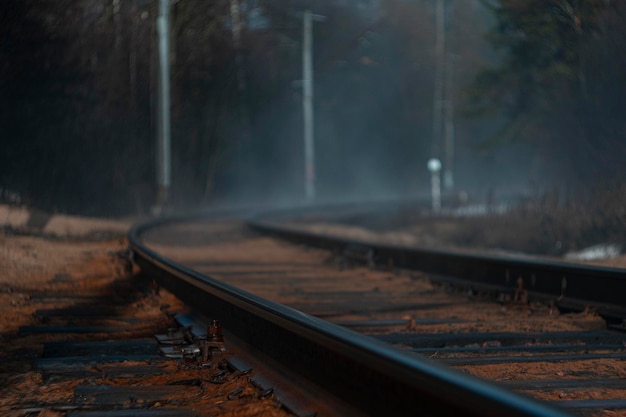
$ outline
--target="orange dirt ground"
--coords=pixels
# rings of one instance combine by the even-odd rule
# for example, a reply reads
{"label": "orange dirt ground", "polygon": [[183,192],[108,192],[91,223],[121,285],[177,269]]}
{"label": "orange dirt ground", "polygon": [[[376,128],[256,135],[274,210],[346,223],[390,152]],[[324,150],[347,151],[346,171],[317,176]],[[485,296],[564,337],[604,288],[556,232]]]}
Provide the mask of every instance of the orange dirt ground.
{"label": "orange dirt ground", "polygon": [[[104,306],[111,297],[129,299],[124,308],[124,317],[147,320],[132,327],[132,332],[149,338],[152,334],[162,333],[172,324],[160,307],[169,303],[171,312],[182,306],[174,296],[162,289],[155,293],[138,291],[134,282],[138,278],[128,271],[128,263],[125,257],[126,243],[124,234],[130,224],[83,219],[75,221],[68,217],[50,222],[44,235],[17,235],[14,230],[0,229],[0,416],[17,416],[60,417],[66,414],[57,406],[73,404],[73,390],[76,385],[135,385],[140,381],[129,377],[118,380],[97,378],[63,381],[45,381],[39,372],[32,370],[32,360],[41,355],[43,343],[78,340],[85,336],[70,334],[50,334],[18,335],[19,326],[43,324],[32,315],[38,309],[51,309],[68,307],[68,301],[53,302],[33,299],[31,295],[45,293],[79,294],[101,297]],[[203,382],[200,386],[190,387],[182,397],[178,396],[175,402],[183,407],[195,409],[212,416],[287,416],[287,412],[279,408],[271,395],[264,398],[256,398],[257,388],[246,378],[232,376],[220,385]],[[160,385],[199,378],[205,381],[216,371],[186,366],[178,360],[162,362],[163,375],[142,379],[141,384]],[[231,401],[226,396],[239,388],[244,389]],[[99,339],[108,339],[111,335],[101,335]],[[132,365],[124,362],[121,366]],[[0,209],[0,221],[3,214]]]}

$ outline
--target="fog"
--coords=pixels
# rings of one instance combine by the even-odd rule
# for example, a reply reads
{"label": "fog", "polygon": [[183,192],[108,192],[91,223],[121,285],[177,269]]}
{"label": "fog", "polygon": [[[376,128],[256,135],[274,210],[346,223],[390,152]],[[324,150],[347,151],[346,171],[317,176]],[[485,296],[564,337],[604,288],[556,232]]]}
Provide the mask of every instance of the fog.
{"label": "fog", "polygon": [[[425,163],[438,157],[455,182],[442,190],[447,202],[464,193],[473,201],[509,195],[537,196],[556,190],[569,195],[620,184],[623,178],[624,128],[624,7],[618,2],[431,0],[223,0],[219,1],[183,0],[169,2],[171,157],[171,181],[164,195],[159,193],[159,99],[158,0],[62,0],[52,3],[29,0],[4,0],[0,6],[2,18],[0,56],[0,122],[5,151],[0,155],[0,190],[45,211],[97,215],[146,215],[159,204],[174,212],[223,205],[276,205],[390,198],[427,198],[432,180]],[[313,108],[315,197],[306,199],[303,100],[303,11],[312,11]]]}

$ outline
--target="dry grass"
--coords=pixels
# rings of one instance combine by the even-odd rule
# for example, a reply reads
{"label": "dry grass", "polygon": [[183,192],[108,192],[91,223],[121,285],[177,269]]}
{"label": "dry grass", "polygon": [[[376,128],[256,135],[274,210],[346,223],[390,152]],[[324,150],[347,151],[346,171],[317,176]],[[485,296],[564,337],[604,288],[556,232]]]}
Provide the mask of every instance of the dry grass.
{"label": "dry grass", "polygon": [[456,245],[480,248],[497,248],[539,255],[560,256],[566,253],[599,244],[626,244],[626,186],[614,189],[595,192],[591,195],[577,197],[564,200],[554,193],[537,200],[525,203],[503,214],[495,214],[485,217],[465,218],[460,221],[454,231],[447,236],[447,241]]}

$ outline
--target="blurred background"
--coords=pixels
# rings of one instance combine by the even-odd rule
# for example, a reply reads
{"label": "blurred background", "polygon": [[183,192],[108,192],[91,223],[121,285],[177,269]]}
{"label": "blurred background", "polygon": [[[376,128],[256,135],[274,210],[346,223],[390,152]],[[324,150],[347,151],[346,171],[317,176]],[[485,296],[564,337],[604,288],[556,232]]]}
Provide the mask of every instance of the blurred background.
{"label": "blurred background", "polygon": [[[626,2],[609,0],[135,0],[1,0],[0,7],[0,194],[2,200],[23,203],[46,211],[100,216],[145,215],[158,203],[182,210],[213,205],[272,204],[307,201],[303,107],[306,97],[305,53],[310,55],[314,94],[311,100],[315,193],[308,201],[384,198],[418,198],[429,195],[431,177],[425,163],[434,156],[442,162],[443,195],[484,201],[502,195],[549,196],[586,202],[598,195],[623,219],[626,87]],[[171,138],[171,179],[165,196],[160,193],[160,45],[159,14],[167,24]],[[305,45],[307,12],[311,18],[309,51]]]}

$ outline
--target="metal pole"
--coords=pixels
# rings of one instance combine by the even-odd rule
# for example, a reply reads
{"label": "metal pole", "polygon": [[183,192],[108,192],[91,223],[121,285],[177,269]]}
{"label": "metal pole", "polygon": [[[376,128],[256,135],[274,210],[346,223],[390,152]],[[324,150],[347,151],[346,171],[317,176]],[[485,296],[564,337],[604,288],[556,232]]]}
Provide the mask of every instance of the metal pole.
{"label": "metal pole", "polygon": [[432,209],[434,213],[439,213],[441,206],[441,194],[440,179],[440,175],[439,171],[431,173],[431,180],[432,202]]}
{"label": "metal pole", "polygon": [[310,10],[305,10],[303,17],[303,48],[302,52],[303,68],[303,109],[304,131],[304,149],[305,171],[305,193],[307,201],[312,201],[315,197],[315,165],[314,142],[314,127],[313,123],[314,119],[313,108],[313,65],[312,48],[313,44],[312,25],[312,14]]}
{"label": "metal pole", "polygon": [[233,43],[236,53],[235,57],[238,91],[239,91],[241,103],[239,107],[243,132],[242,136],[245,141],[250,140],[250,133],[248,111],[246,100],[246,92],[247,88],[244,67],[244,58],[242,50],[242,29],[241,8],[239,0],[230,0],[230,11],[232,23],[232,29]]}
{"label": "metal pole", "polygon": [[454,91],[453,86],[454,82],[454,62],[455,56],[449,52],[447,57],[446,80],[446,93],[444,121],[444,132],[445,154],[443,179],[445,190],[451,190],[454,188],[454,173],[455,142],[454,107]]}
{"label": "metal pole", "polygon": [[246,81],[243,69],[243,57],[241,49],[242,45],[242,37],[241,35],[242,31],[241,8],[238,0],[230,0],[230,12],[232,24],[232,31],[233,43],[236,53],[237,83],[239,92],[244,92],[246,89]]}
{"label": "metal pole", "polygon": [[441,152],[442,130],[444,92],[445,42],[445,14],[444,0],[437,0],[435,14],[436,14],[435,29],[435,75],[434,86],[433,109],[432,149],[432,156],[440,157]]}
{"label": "metal pole", "polygon": [[171,183],[171,149],[170,126],[170,86],[169,63],[169,0],[160,0],[159,7],[159,14],[157,20],[157,29],[159,40],[159,104],[157,134],[158,141],[157,152],[157,185],[158,189],[157,202],[155,209],[156,214],[160,214],[169,196],[169,191]]}
{"label": "metal pole", "polygon": [[432,210],[434,214],[438,213],[441,209],[441,188],[440,179],[441,163],[439,159],[435,158],[431,158],[427,164],[428,169],[431,174],[431,183],[432,205]]}

